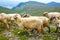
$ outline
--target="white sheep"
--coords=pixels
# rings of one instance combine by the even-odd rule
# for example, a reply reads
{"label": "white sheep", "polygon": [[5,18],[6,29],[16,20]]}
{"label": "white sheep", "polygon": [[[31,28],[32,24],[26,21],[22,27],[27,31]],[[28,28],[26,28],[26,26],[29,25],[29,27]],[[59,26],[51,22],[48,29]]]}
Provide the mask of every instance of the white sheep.
{"label": "white sheep", "polygon": [[50,33],[49,21],[50,22],[48,18],[44,16],[33,16],[25,14],[23,17],[26,18],[37,18],[42,20],[43,22],[43,26],[48,28]]}
{"label": "white sheep", "polygon": [[[36,30],[40,32],[38,33],[43,33],[43,21],[41,19],[35,18],[31,17],[33,18],[22,18],[18,16],[14,16],[17,18],[17,23],[18,21],[20,26],[21,24],[25,29],[33,29],[31,30],[36,29],[38,29]],[[21,28],[22,27],[20,27],[20,28]]]}
{"label": "white sheep", "polygon": [[47,17],[51,20],[52,20],[52,17],[56,17],[60,19],[60,13],[58,12],[51,12],[47,13],[49,12],[44,12],[43,15]]}

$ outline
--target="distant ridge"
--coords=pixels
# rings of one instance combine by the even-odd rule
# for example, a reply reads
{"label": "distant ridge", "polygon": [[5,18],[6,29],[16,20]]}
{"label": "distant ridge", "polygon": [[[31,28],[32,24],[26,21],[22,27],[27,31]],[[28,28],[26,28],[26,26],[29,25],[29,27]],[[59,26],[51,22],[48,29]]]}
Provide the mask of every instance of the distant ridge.
{"label": "distant ridge", "polygon": [[49,2],[51,3],[48,3],[48,5],[53,6],[60,6],[60,3],[53,2]]}
{"label": "distant ridge", "polygon": [[18,6],[11,8],[13,9],[23,6],[27,4],[32,3],[32,6],[34,4],[43,5],[54,6],[60,6],[60,3],[54,2],[53,1],[46,4],[41,2],[31,1],[27,1],[29,2],[22,2],[17,5]]}
{"label": "distant ridge", "polygon": [[32,1],[27,1],[29,2],[24,2],[20,3],[15,7],[13,7],[13,11],[14,10],[19,13],[21,14],[26,13],[28,13],[34,15],[41,15],[41,13],[46,12],[60,12],[60,3],[52,2],[45,4],[40,2]]}
{"label": "distant ridge", "polygon": [[5,8],[4,7],[0,7],[0,14],[1,12],[10,13],[16,13],[14,12],[22,14],[26,13],[34,15],[41,15],[41,13],[48,12],[60,12],[60,3],[52,2],[46,4],[44,3],[33,1],[30,1],[26,2],[22,2],[20,3],[16,6],[11,9]]}
{"label": "distant ridge", "polygon": [[15,13],[15,11],[11,9],[10,9],[0,6],[0,13],[7,13],[7,14],[11,13]]}

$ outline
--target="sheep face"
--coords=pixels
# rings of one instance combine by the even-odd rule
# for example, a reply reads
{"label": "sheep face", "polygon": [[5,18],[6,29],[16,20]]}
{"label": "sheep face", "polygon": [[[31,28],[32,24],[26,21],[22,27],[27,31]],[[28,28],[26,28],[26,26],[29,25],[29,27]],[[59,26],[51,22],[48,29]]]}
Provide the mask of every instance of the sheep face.
{"label": "sheep face", "polygon": [[20,23],[21,21],[21,16],[18,14],[14,15],[15,22],[16,21]]}
{"label": "sheep face", "polygon": [[30,15],[28,14],[24,14],[23,18],[26,17],[30,17]]}
{"label": "sheep face", "polygon": [[57,26],[60,27],[60,20],[58,20]]}
{"label": "sheep face", "polygon": [[14,19],[17,19],[21,17],[19,14],[15,14],[17,15],[14,15]]}
{"label": "sheep face", "polygon": [[49,13],[45,12],[44,11],[43,16],[47,16],[48,14]]}
{"label": "sheep face", "polygon": [[15,20],[12,16],[11,19],[13,22]]}
{"label": "sheep face", "polygon": [[11,16],[10,16],[6,18],[8,19],[6,20],[10,21],[14,21],[15,19]]}

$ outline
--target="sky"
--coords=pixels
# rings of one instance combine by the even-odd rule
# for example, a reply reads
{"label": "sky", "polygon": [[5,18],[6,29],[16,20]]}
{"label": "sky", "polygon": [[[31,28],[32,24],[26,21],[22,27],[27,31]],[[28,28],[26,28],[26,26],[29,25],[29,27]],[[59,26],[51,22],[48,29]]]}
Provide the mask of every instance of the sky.
{"label": "sky", "polygon": [[44,3],[48,3],[53,1],[56,2],[60,3],[60,0],[0,0],[0,6],[7,7],[7,8],[11,8],[17,5],[22,2],[33,1],[41,2]]}

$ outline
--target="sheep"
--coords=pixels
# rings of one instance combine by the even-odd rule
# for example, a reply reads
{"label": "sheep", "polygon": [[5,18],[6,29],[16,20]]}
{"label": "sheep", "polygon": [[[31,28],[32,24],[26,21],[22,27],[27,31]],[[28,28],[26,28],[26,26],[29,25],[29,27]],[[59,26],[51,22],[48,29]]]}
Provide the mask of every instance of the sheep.
{"label": "sheep", "polygon": [[58,12],[53,12],[47,13],[49,12],[44,12],[43,15],[47,17],[52,21],[52,17],[56,17],[60,19],[60,13]]}
{"label": "sheep", "polygon": [[43,26],[48,28],[50,33],[49,21],[50,22],[48,18],[43,16],[33,16],[25,14],[23,17],[28,18],[35,18],[42,19],[43,22]]}
{"label": "sheep", "polygon": [[58,30],[59,27],[60,29],[60,19],[56,18],[58,17],[53,17],[53,23],[56,27],[56,31],[55,32],[59,31]]}
{"label": "sheep", "polygon": [[26,17],[30,17],[32,15],[26,14],[25,15],[24,13],[23,18]]}
{"label": "sheep", "polygon": [[11,14],[1,13],[0,16],[0,22],[4,23],[7,28],[9,29],[9,24],[8,26],[9,22],[14,22],[15,21],[14,16],[18,14]]}
{"label": "sheep", "polygon": [[9,30],[9,26],[7,21],[6,14],[5,13],[1,13],[0,16],[0,22],[4,23],[7,29],[8,28]]}
{"label": "sheep", "polygon": [[15,20],[14,16],[17,15],[19,14],[7,14],[6,16],[8,23],[11,22],[15,22],[16,18]]}
{"label": "sheep", "polygon": [[[18,26],[16,27],[19,27],[19,25],[16,20],[17,19],[13,16],[19,15],[20,14],[7,14],[6,18],[7,17],[8,24],[14,23]],[[10,25],[9,24],[9,26],[10,26]]]}
{"label": "sheep", "polygon": [[7,19],[11,21],[15,20],[14,17],[16,14],[7,14]]}
{"label": "sheep", "polygon": [[42,19],[43,23],[43,27],[47,27],[49,30],[50,33],[50,28],[49,23],[50,21],[47,17],[41,16],[38,18]]}
{"label": "sheep", "polygon": [[19,21],[20,27],[22,25],[24,29],[29,29],[33,30],[34,29],[38,29],[36,30],[40,33],[43,33],[43,21],[41,19],[35,18],[22,18],[18,16],[15,16],[15,18],[17,18],[18,23]]}

